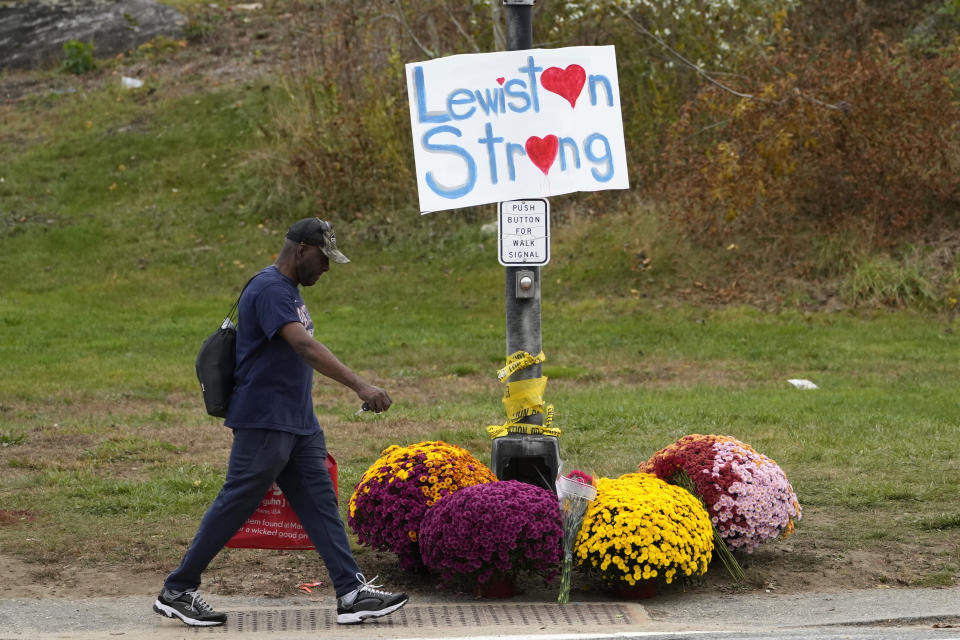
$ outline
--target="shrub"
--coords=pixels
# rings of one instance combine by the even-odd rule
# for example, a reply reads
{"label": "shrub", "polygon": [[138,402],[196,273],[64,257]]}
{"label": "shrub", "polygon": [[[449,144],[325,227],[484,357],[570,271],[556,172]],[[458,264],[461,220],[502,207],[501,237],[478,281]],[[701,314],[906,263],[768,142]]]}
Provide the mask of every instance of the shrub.
{"label": "shrub", "polygon": [[93,70],[96,66],[94,55],[94,46],[92,42],[86,43],[76,40],[71,40],[66,42],[63,46],[65,57],[61,65],[61,70],[77,75],[81,75]]}
{"label": "shrub", "polygon": [[936,297],[933,285],[925,278],[917,264],[908,262],[901,263],[888,256],[880,256],[870,257],[859,264],[843,282],[841,288],[844,298],[855,304],[864,302],[881,304],[891,306],[903,306],[912,303],[928,304],[934,302]]}
{"label": "shrub", "polygon": [[759,237],[786,236],[804,226],[823,232],[857,228],[874,244],[889,244],[906,233],[917,233],[960,214],[960,189],[955,177],[960,169],[960,107],[953,75],[960,72],[960,54],[916,59],[878,37],[869,49],[857,55],[823,46],[810,55],[788,44],[771,56],[769,69],[754,71],[763,80],[745,89],[753,97],[741,98],[714,86],[705,87],[688,106],[668,135],[660,182],[676,220],[692,235],[702,240],[734,231]]}
{"label": "shrub", "polygon": [[[284,78],[283,100],[260,130],[276,142],[264,167],[276,176],[279,188],[315,207],[337,210],[339,217],[363,218],[369,223],[383,224],[387,211],[416,212],[417,202],[404,64],[454,54],[503,50],[503,8],[500,2],[446,3],[418,0],[403,3],[381,0],[362,3],[333,0],[299,5],[296,15],[298,31],[306,35],[294,72]],[[653,38],[660,38],[689,58],[724,67],[730,59],[755,56],[764,42],[772,16],[795,4],[795,0],[742,0],[738,3],[648,4],[632,6],[628,18],[615,0],[586,3],[540,3],[535,7],[534,33],[538,46],[616,45],[626,145],[633,174],[643,173],[658,150],[662,129],[675,119],[680,105],[696,88],[696,74],[677,72],[676,61]],[[616,194],[595,194],[591,197],[607,202],[619,198]]]}

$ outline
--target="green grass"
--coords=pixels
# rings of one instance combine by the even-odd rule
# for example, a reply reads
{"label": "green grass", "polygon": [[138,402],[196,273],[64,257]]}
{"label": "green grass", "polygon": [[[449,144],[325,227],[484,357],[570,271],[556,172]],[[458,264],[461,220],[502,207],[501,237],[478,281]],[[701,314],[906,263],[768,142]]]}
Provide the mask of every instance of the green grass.
{"label": "green grass", "polygon": [[938,530],[955,528],[960,528],[960,513],[944,514],[927,518],[919,522],[918,526],[923,529]]}
{"label": "green grass", "polygon": [[[263,86],[230,87],[182,96],[161,78],[154,94],[125,92],[115,87],[64,95],[42,94],[1,109],[8,134],[0,139],[0,252],[0,497],[3,509],[32,511],[37,520],[0,527],[0,547],[27,559],[54,561],[64,557],[136,559],[149,569],[172,565],[222,480],[229,437],[218,421],[204,415],[193,367],[196,349],[223,317],[246,278],[271,261],[288,223],[309,211],[304,201],[278,194],[257,162],[267,143],[258,133],[274,98]],[[960,376],[960,340],[955,322],[921,311],[824,313],[690,305],[663,296],[664,285],[685,286],[705,259],[659,230],[654,210],[638,207],[588,223],[572,215],[553,229],[553,262],[543,269],[543,342],[548,401],[555,405],[563,459],[606,476],[629,472],[654,452],[688,433],[721,433],[735,436],[781,463],[809,514],[800,525],[825,548],[873,548],[906,540],[958,541],[960,461],[956,445],[956,381]],[[464,446],[487,463],[491,451],[484,427],[504,420],[496,371],[504,362],[504,274],[496,259],[496,240],[479,229],[488,220],[463,222],[455,212],[398,220],[387,230],[359,219],[337,224],[339,243],[354,263],[335,268],[305,294],[319,338],[352,367],[386,387],[397,403],[386,416],[353,416],[359,401],[348,392],[318,380],[315,399],[339,465],[342,497],[387,445],[439,438]],[[856,286],[877,296],[920,297],[920,281],[876,265]],[[632,253],[642,245],[655,255],[653,271],[633,271]],[[809,378],[821,387],[816,392],[792,389],[787,378]],[[914,579],[940,585],[951,579],[944,568]],[[558,198],[553,208],[575,212],[578,199]]]}
{"label": "green grass", "polygon": [[904,305],[933,303],[936,299],[935,288],[924,275],[916,262],[910,259],[900,263],[887,256],[869,258],[856,266],[850,276],[845,279],[841,288],[846,297],[856,302],[864,300],[884,304]]}

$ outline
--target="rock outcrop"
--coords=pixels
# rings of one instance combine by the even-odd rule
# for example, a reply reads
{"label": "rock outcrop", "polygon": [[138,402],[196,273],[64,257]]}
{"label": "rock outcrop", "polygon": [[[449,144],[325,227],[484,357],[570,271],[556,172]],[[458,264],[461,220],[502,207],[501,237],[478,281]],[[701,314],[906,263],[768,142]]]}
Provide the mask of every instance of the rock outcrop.
{"label": "rock outcrop", "polygon": [[0,69],[44,68],[56,65],[64,56],[63,44],[72,40],[93,43],[95,57],[107,57],[132,49],[160,35],[182,39],[186,18],[174,8],[148,0],[41,0],[4,4],[0,1]]}

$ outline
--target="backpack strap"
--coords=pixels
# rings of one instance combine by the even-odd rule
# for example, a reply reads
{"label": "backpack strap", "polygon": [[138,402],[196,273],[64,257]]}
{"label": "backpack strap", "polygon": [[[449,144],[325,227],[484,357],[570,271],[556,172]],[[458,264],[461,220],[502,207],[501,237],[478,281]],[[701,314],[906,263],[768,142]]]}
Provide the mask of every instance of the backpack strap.
{"label": "backpack strap", "polygon": [[[239,319],[238,310],[239,303],[242,296],[245,291],[257,274],[256,274],[247,281],[227,315],[221,328],[229,326],[235,327]],[[267,342],[263,342],[258,348],[251,367],[262,354],[267,346]],[[234,391],[239,384],[240,380],[235,380]]]}
{"label": "backpack strap", "polygon": [[228,326],[235,326],[238,320],[238,307],[240,299],[245,291],[257,274],[254,274],[246,283],[242,289],[236,301],[234,302],[224,320],[222,328],[226,328]]}

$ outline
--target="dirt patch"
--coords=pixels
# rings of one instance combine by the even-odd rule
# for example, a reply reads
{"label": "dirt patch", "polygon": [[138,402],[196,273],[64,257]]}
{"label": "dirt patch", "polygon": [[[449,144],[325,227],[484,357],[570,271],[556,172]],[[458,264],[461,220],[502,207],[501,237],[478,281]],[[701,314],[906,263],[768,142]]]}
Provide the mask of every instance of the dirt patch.
{"label": "dirt patch", "polygon": [[[729,592],[759,590],[778,593],[824,592],[909,585],[909,581],[884,579],[884,574],[896,569],[888,565],[892,556],[885,553],[863,552],[840,555],[810,547],[805,541],[798,540],[788,545],[774,545],[742,560],[747,576],[747,585],[736,587],[720,566],[714,566],[705,577],[682,588],[692,591]],[[310,589],[315,597],[334,596],[329,577],[317,554],[311,551],[281,551],[224,549],[205,574],[203,589],[211,594],[280,597],[306,593],[297,585],[320,581],[321,585]],[[106,583],[119,594],[151,596],[159,589],[167,571],[136,566],[108,565],[85,566],[71,563],[29,563],[0,553],[0,572],[6,577],[0,586],[0,598],[75,597],[78,592],[87,593]],[[358,562],[369,575],[377,575],[392,588],[426,596],[437,590],[437,582],[429,576],[401,572],[392,555],[360,550],[357,554]],[[575,582],[582,589],[599,589],[599,583],[588,576],[575,575]],[[535,576],[526,576],[523,581],[532,589],[547,589]]]}
{"label": "dirt patch", "polygon": [[164,401],[124,398],[60,398],[42,409],[14,404],[6,405],[8,411],[16,413],[28,434],[22,443],[4,449],[0,458],[13,472],[50,471],[103,470],[118,478],[135,479],[153,463],[167,461],[174,455],[184,464],[217,463],[229,446],[231,435],[229,430],[198,412],[199,397],[171,396]]}
{"label": "dirt patch", "polygon": [[0,526],[6,525],[17,524],[33,521],[36,519],[36,513],[28,510],[22,510],[0,509]]}
{"label": "dirt patch", "polygon": [[[823,532],[842,523],[831,524],[828,512],[808,508],[804,519],[816,526],[802,526],[788,539],[761,546],[754,554],[737,554],[746,575],[746,584],[735,585],[720,564],[714,564],[704,578],[667,588],[724,593],[759,591],[784,594],[930,585],[921,580],[954,558],[960,558],[960,542],[957,535],[929,534],[859,549],[832,540]],[[0,553],[0,573],[6,577],[0,587],[0,598],[75,597],[78,592],[90,592],[105,583],[128,595],[153,595],[190,541],[185,537],[168,541],[177,545],[175,554],[164,561],[102,561],[94,553],[81,558],[49,556],[31,563]],[[210,594],[279,597],[306,594],[297,585],[319,581],[322,585],[311,588],[311,597],[333,597],[330,579],[318,554],[312,551],[291,551],[223,549],[204,575],[204,589]],[[361,568],[370,576],[377,575],[391,588],[406,590],[414,595],[429,596],[439,588],[435,579],[427,575],[406,573],[398,567],[395,556],[358,547],[354,550]],[[577,572],[574,579],[578,589],[590,591],[603,589],[597,578]],[[527,576],[521,580],[527,590],[549,594],[550,588],[535,576]]]}
{"label": "dirt patch", "polygon": [[102,595],[104,585],[109,585],[112,592],[127,595],[154,595],[162,581],[162,574],[146,572],[139,568],[84,566],[72,563],[29,563],[5,554],[0,554],[0,574],[5,577],[0,583],[0,599],[23,598],[42,598],[55,597],[74,598],[80,595]]}

